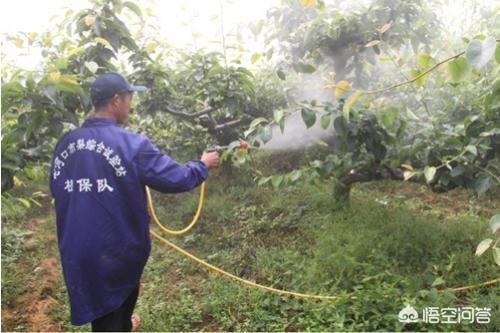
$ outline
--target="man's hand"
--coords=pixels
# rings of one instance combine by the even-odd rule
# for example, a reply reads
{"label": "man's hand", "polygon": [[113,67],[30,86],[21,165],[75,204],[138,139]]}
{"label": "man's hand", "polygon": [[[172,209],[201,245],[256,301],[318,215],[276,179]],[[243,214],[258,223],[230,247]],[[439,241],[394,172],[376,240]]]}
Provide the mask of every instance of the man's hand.
{"label": "man's hand", "polygon": [[219,162],[220,164],[219,157],[219,153],[216,151],[212,151],[214,152],[204,152],[202,155],[201,160],[209,169],[211,168],[215,168],[219,167]]}

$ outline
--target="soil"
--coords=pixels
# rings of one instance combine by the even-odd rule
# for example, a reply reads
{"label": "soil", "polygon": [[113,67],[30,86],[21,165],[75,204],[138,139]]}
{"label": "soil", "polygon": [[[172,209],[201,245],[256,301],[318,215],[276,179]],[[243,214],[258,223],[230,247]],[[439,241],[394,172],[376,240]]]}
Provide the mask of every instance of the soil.
{"label": "soil", "polygon": [[[52,319],[50,315],[50,311],[57,306],[57,301],[52,297],[54,290],[60,278],[60,269],[57,257],[49,257],[40,261],[35,268],[25,262],[18,262],[17,267],[33,277],[27,284],[26,292],[8,307],[2,307],[2,331],[7,331],[18,330],[21,326],[23,331],[47,332],[48,331],[62,331],[61,326]],[[29,254],[37,246],[41,246],[41,244],[37,244],[36,234],[43,223],[47,223],[47,220],[39,219],[32,219],[29,224],[29,230],[33,232],[27,237],[24,243]],[[55,241],[55,237],[50,237],[42,240],[47,243],[51,243]]]}
{"label": "soil", "polygon": [[468,191],[462,188],[457,188],[444,193],[439,193],[431,191],[427,185],[418,183],[395,181],[387,181],[383,182],[375,182],[360,184],[357,187],[358,191],[368,193],[372,191],[378,194],[384,193],[386,199],[394,200],[399,199],[407,199],[419,204],[412,208],[419,214],[425,214],[426,211],[434,212],[438,211],[442,214],[453,215],[466,212],[470,210],[475,210],[478,214],[489,217],[496,213],[500,207],[500,201],[494,199],[497,195],[493,194],[478,196],[471,191]]}

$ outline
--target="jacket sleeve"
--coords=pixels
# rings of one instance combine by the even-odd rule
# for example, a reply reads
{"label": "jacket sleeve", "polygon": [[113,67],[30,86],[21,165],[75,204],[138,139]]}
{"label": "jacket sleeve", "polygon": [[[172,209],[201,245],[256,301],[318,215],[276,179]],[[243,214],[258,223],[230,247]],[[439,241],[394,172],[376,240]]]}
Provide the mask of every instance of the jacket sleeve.
{"label": "jacket sleeve", "polygon": [[189,161],[185,164],[178,163],[169,156],[164,154],[146,138],[134,159],[139,176],[144,184],[158,191],[165,193],[175,193],[188,191],[200,185],[208,176],[208,168],[204,163],[198,160]]}

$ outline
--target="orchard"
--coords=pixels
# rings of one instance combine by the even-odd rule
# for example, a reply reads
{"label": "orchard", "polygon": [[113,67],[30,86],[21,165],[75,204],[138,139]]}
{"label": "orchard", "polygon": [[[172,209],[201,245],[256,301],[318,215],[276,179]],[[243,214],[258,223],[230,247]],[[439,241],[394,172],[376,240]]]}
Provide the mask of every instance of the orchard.
{"label": "orchard", "polygon": [[[158,222],[173,229],[183,229],[197,214],[187,233],[162,236],[181,251],[155,241],[164,230],[151,223],[153,250],[145,268],[137,310],[142,318],[141,331],[497,331],[500,323],[500,6],[493,2],[465,1],[472,24],[454,29],[463,35],[450,34],[443,20],[444,1],[382,0],[358,2],[315,0],[285,0],[269,8],[262,18],[236,31],[224,31],[224,6],[238,5],[219,0],[220,14],[211,23],[220,28],[221,37],[215,45],[177,48],[166,41],[158,26],[158,16],[145,1],[91,0],[83,10],[64,9],[58,14],[53,30],[3,34],[2,59],[7,49],[38,50],[43,60],[36,70],[20,68],[16,63],[2,61],[1,105],[2,133],[1,170],[2,208],[2,331],[89,331],[89,326],[73,327],[68,320],[69,306],[57,250],[54,208],[48,185],[55,144],[65,133],[78,127],[94,113],[89,88],[98,75],[108,72],[122,72],[132,84],[146,85],[148,91],[133,96],[133,111],[125,128],[148,136],[165,154],[184,162],[208,150],[221,152],[222,167],[211,172],[200,193],[170,194],[150,193],[150,205]],[[430,308],[462,310],[472,308],[476,319],[426,321],[422,314]],[[411,322],[401,317],[409,305],[420,319]],[[257,49],[247,46],[249,38],[264,45]],[[183,254],[182,250],[200,259],[209,267]],[[316,299],[304,295],[326,296]]]}

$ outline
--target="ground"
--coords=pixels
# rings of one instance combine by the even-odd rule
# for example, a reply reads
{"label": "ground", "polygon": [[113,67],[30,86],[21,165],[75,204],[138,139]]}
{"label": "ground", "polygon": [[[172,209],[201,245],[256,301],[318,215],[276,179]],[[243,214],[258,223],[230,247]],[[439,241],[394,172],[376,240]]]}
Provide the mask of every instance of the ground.
{"label": "ground", "polygon": [[[493,331],[500,327],[499,296],[498,285],[458,294],[436,290],[476,283],[497,277],[499,272],[489,253],[477,259],[473,255],[476,244],[488,235],[487,220],[500,210],[497,193],[478,197],[466,190],[459,189],[444,193],[433,193],[425,185],[405,182],[375,182],[357,185],[354,189],[349,207],[333,208],[330,192],[331,184],[301,186],[277,190],[257,187],[248,182],[239,183],[221,179],[208,182],[206,204],[200,224],[186,236],[174,238],[175,243],[214,264],[242,277],[277,288],[320,294],[357,294],[357,300],[344,299],[333,303],[284,298],[239,285],[209,272],[160,243],[153,240],[153,250],[143,276],[137,311],[142,316],[141,331],[189,331],[248,330],[252,331],[385,330],[469,330]],[[40,200],[42,207],[2,212],[2,331],[46,331],[89,330],[90,326],[72,327],[69,322],[69,307],[62,276],[55,235],[55,222],[50,200],[46,197]],[[488,306],[492,308],[492,322],[488,325],[404,325],[397,322],[397,313],[406,303],[415,306]],[[177,227],[190,220],[197,204],[197,194],[190,193],[172,196],[154,194],[158,214],[164,222]]]}

